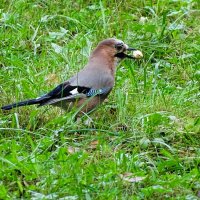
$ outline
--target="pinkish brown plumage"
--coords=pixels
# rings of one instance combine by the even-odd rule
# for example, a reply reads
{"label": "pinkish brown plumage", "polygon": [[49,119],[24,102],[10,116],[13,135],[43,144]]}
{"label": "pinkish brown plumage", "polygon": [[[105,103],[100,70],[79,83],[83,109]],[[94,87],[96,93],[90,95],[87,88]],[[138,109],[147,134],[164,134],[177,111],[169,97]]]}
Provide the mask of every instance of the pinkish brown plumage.
{"label": "pinkish brown plumage", "polygon": [[123,41],[112,38],[101,41],[91,54],[89,58],[88,62],[82,70],[81,70],[71,78],[58,86],[48,93],[42,96],[37,98],[16,103],[1,107],[1,109],[5,110],[9,110],[15,107],[37,104],[38,106],[51,105],[60,107],[66,110],[68,110],[75,106],[75,107],[80,108],[80,113],[88,112],[92,110],[97,106],[102,103],[111,91],[114,86],[115,80],[115,75],[116,67],[119,61],[127,57],[133,59],[135,58],[131,56],[124,53],[127,51],[133,51],[136,50],[127,46]]}

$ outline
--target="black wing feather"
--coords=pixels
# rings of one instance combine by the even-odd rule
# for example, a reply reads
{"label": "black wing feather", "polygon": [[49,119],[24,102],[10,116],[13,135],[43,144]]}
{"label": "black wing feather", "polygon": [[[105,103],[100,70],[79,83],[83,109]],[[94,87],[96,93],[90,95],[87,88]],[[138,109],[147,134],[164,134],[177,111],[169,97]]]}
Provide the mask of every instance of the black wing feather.
{"label": "black wing feather", "polygon": [[44,97],[47,96],[50,98],[48,99],[57,98],[61,98],[66,97],[71,95],[71,91],[77,88],[78,93],[82,93],[85,94],[90,91],[91,88],[80,86],[72,86],[68,83],[70,82],[66,82],[64,83],[63,83],[59,85],[54,89],[45,95],[44,96]]}

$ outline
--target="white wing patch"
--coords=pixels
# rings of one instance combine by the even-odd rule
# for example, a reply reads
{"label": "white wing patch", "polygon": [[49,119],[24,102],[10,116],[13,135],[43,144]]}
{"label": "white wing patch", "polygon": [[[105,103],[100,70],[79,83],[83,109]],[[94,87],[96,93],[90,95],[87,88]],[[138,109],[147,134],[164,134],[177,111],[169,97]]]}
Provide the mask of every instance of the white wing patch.
{"label": "white wing patch", "polygon": [[71,91],[69,92],[73,95],[78,94],[80,93],[78,91],[76,87],[75,89],[74,89]]}

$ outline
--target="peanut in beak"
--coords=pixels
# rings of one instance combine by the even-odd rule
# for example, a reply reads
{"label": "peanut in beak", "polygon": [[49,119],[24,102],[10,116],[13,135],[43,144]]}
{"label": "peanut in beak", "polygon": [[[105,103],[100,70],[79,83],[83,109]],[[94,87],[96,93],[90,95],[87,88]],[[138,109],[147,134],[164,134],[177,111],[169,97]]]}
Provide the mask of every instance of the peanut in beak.
{"label": "peanut in beak", "polygon": [[135,59],[141,59],[143,57],[143,53],[141,52],[142,51],[137,50],[133,51],[133,54],[132,54]]}

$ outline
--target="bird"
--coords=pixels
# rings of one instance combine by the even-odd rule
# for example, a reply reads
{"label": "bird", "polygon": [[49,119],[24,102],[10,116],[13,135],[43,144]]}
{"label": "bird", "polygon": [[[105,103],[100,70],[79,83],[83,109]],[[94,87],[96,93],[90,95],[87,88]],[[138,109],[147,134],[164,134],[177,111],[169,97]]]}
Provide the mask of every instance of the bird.
{"label": "bird", "polygon": [[1,107],[2,110],[9,110],[18,107],[32,105],[37,104],[38,107],[47,105],[51,105],[59,107],[67,111],[69,111],[74,107],[78,108],[81,114],[88,113],[93,110],[104,101],[112,90],[114,86],[115,82],[115,78],[116,68],[119,62],[125,58],[136,59],[136,56],[126,54],[127,51],[131,51],[135,52],[139,50],[130,47],[121,40],[113,38],[109,38],[100,42],[97,46],[92,52],[85,67],[78,72],[73,76],[66,81],[60,84],[49,92],[43,95],[36,98],[23,101],[7,105]]}

